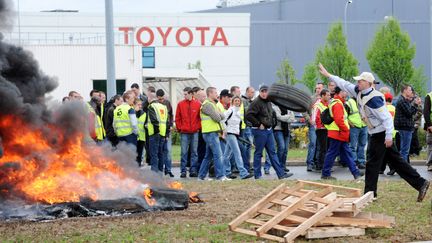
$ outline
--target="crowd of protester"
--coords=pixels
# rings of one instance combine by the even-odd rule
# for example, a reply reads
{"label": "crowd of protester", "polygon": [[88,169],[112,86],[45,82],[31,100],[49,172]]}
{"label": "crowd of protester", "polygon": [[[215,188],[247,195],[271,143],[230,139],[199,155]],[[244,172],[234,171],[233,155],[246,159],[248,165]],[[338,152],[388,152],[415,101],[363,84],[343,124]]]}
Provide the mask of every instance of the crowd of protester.
{"label": "crowd of protester", "polygon": [[[142,93],[138,84],[134,83],[123,95],[116,95],[107,102],[105,93],[94,89],[90,93],[90,101],[86,102],[89,113],[89,134],[95,142],[100,143],[108,141],[115,147],[121,142],[135,146],[137,154],[136,164],[141,167],[146,163],[156,172],[172,177],[171,135],[174,130],[179,133],[181,147],[180,178],[197,177],[201,180],[207,180],[214,177],[218,180],[261,178],[263,169],[265,174],[269,174],[271,166],[279,179],[287,178],[292,175],[286,165],[290,137],[291,123],[297,121],[292,111],[272,103],[268,98],[268,86],[262,85],[256,93],[254,87],[248,87],[243,95],[239,87],[235,86],[218,92],[216,88],[185,87],[183,91],[184,99],[177,104],[175,113],[163,90],[150,86]],[[363,169],[368,174],[367,161],[376,159],[378,153],[374,147],[374,133],[382,134],[383,146],[394,148],[393,152],[384,158],[378,158],[384,163],[375,163],[372,183],[368,188],[377,191],[373,182],[379,173],[383,173],[388,164],[390,168],[388,176],[397,173],[403,177],[416,176],[411,167],[400,166],[403,162],[408,165],[410,153],[418,154],[420,150],[417,133],[423,115],[425,119],[425,129],[427,133],[428,155],[428,171],[432,171],[432,141],[431,100],[432,94],[427,95],[423,109],[421,98],[416,96],[412,87],[406,84],[402,88],[400,97],[395,103],[389,88],[385,87],[380,89],[381,93],[374,89],[376,82],[372,74],[364,73],[353,79],[358,80],[357,86],[324,72],[325,68],[321,67],[320,71],[330,79],[327,87],[322,83],[317,82],[311,110],[303,114],[307,122],[309,143],[306,161],[307,171],[321,173],[321,179],[335,179],[331,174],[334,163],[338,160],[341,165],[348,167],[355,179],[361,178],[364,174]],[[84,99],[77,92],[72,91],[62,101]],[[373,95],[365,95],[360,89],[373,91]],[[397,148],[389,145],[389,139],[397,144]],[[361,81],[365,81],[365,86],[360,88]],[[263,155],[267,158],[262,166]],[[252,146],[255,150],[252,158]]]}

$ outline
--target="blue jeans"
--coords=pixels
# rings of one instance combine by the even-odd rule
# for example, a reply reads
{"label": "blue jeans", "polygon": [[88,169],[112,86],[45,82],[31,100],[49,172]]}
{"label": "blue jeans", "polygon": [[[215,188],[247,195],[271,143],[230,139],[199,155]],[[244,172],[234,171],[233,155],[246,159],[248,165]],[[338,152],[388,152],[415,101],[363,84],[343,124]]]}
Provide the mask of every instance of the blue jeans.
{"label": "blue jeans", "polygon": [[409,151],[411,143],[413,131],[405,130],[399,130],[400,140],[400,153],[402,157],[406,162],[408,161]]}
{"label": "blue jeans", "polygon": [[137,135],[136,135],[132,133],[132,134],[126,136],[118,137],[118,139],[120,142],[123,141],[127,143],[128,144],[135,146],[136,149],[137,143]]}
{"label": "blue jeans", "polygon": [[261,160],[264,147],[269,156],[270,162],[276,172],[277,176],[280,178],[286,174],[284,170],[281,166],[278,159],[275,148],[275,144],[274,140],[273,131],[272,129],[266,129],[262,130],[258,129],[253,129],[252,134],[254,135],[254,139],[255,149],[253,167],[254,165],[254,175],[255,179],[259,179],[262,175],[261,168]]}
{"label": "blue jeans", "polygon": [[181,163],[180,165],[181,169],[181,173],[186,173],[186,166],[188,158],[188,150],[190,150],[190,158],[191,162],[190,173],[196,173],[197,171],[197,164],[198,156],[197,152],[198,144],[198,133],[186,134],[188,133],[181,133]]}
{"label": "blue jeans", "polygon": [[222,154],[220,142],[218,133],[216,132],[212,132],[210,133],[203,133],[203,139],[205,140],[206,144],[206,152],[203,160],[199,170],[199,177],[200,179],[204,179],[207,175],[208,171],[209,171],[210,161],[212,159],[214,160],[214,164],[216,177],[218,179],[224,177],[224,168],[222,160]]}
{"label": "blue jeans", "polygon": [[350,147],[352,151],[354,161],[364,165],[366,161],[365,156],[365,149],[367,141],[367,127],[360,128],[352,127],[354,128],[350,128]]}
{"label": "blue jeans", "polygon": [[162,138],[162,140],[164,143],[163,147],[164,147],[163,155],[164,167],[164,172],[167,173],[171,172],[172,164],[171,152],[172,148],[172,143],[171,136],[167,136],[169,137]]}
{"label": "blue jeans", "polygon": [[[274,133],[274,137],[277,147],[277,155],[282,168],[285,168],[286,166],[287,155],[289,146],[290,139],[289,135],[285,137],[283,131],[279,130],[275,130]],[[264,170],[267,171],[269,170],[271,165],[268,153],[266,155],[266,159],[264,167]]]}
{"label": "blue jeans", "polygon": [[251,148],[252,148],[251,144],[253,144],[253,140],[252,129],[251,127],[246,127],[243,131],[241,135],[243,139],[250,142],[250,144],[245,144],[243,145],[242,156],[244,164],[244,168],[249,171],[249,170],[251,167],[250,161],[251,155]]}
{"label": "blue jeans", "polygon": [[[348,142],[343,142],[335,139],[329,138],[329,145],[328,150],[325,157],[324,164],[322,171],[322,176],[330,176],[331,174],[331,169],[337,156],[339,155],[341,160],[342,161],[346,162],[352,174],[352,175],[356,176],[360,173],[353,159],[351,150],[348,144]],[[383,153],[385,152],[384,150]]]}
{"label": "blue jeans", "polygon": [[315,127],[313,126],[309,126],[308,137],[309,140],[308,151],[306,162],[308,166],[311,166],[315,164],[316,140],[316,136]]}
{"label": "blue jeans", "polygon": [[240,150],[238,141],[236,136],[232,134],[227,134],[226,138],[225,139],[226,143],[226,147],[225,152],[223,156],[223,158],[225,169],[225,175],[227,175],[231,174],[231,164],[230,160],[231,154],[234,156],[235,162],[240,173],[240,178],[244,178],[249,175],[249,172],[245,169],[243,165],[243,161]]}
{"label": "blue jeans", "polygon": [[149,152],[150,158],[151,170],[155,172],[162,172],[163,170],[164,160],[165,156],[163,154],[166,143],[164,142],[164,138],[162,137],[158,134],[154,134],[154,135],[149,136]]}

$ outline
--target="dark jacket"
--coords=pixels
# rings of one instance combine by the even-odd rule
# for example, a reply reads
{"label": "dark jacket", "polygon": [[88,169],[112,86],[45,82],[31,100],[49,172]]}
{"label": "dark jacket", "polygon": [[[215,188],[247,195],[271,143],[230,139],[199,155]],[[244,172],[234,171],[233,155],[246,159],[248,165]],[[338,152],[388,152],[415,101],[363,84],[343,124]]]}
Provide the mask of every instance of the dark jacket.
{"label": "dark jacket", "polygon": [[417,113],[418,109],[417,105],[413,105],[411,100],[408,100],[402,96],[398,99],[398,101],[396,107],[396,109],[394,121],[394,126],[396,130],[402,130],[413,131],[414,129],[414,120],[413,116]]}
{"label": "dark jacket", "polygon": [[424,126],[424,130],[428,130],[426,129],[430,126],[432,126],[432,122],[430,116],[431,118],[431,98],[428,93],[425,98],[424,100],[423,115],[425,121]]}
{"label": "dark jacket", "polygon": [[113,116],[114,111],[116,108],[115,104],[112,104],[106,112],[105,110],[104,121],[104,127],[106,132],[106,136],[110,138],[111,137],[116,137],[116,135],[113,126]]}
{"label": "dark jacket", "polygon": [[276,116],[273,111],[271,103],[269,99],[263,100],[259,95],[250,105],[246,113],[245,119],[253,126],[251,127],[258,127],[262,124],[267,128],[271,128],[275,126],[276,124]]}

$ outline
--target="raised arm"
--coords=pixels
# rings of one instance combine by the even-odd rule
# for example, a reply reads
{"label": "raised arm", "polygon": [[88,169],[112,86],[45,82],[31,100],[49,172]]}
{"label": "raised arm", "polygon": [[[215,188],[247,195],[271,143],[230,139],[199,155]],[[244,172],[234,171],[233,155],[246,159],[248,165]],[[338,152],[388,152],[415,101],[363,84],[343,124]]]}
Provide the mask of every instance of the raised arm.
{"label": "raised arm", "polygon": [[335,75],[330,74],[320,62],[319,64],[319,72],[324,76],[335,82],[338,87],[342,89],[340,90],[346,91],[350,96],[355,97],[357,96],[356,87],[357,86]]}

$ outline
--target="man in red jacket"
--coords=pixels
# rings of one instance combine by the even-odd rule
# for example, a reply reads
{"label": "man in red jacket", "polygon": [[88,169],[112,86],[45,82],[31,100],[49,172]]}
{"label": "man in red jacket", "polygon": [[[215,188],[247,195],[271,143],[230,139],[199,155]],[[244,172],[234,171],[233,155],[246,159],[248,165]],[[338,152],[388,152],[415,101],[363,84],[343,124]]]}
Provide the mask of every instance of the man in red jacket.
{"label": "man in red jacket", "polygon": [[344,107],[344,103],[347,96],[347,93],[343,91],[338,87],[336,87],[335,92],[334,99],[330,102],[329,107],[330,114],[334,121],[330,124],[324,126],[328,129],[329,147],[327,153],[325,157],[324,164],[322,171],[322,175],[321,179],[328,179],[333,180],[337,179],[331,176],[331,169],[334,163],[335,158],[339,155],[342,161],[346,162],[351,172],[355,179],[357,179],[364,175],[359,171],[353,159],[352,153],[349,144],[349,125],[347,117],[347,113]]}
{"label": "man in red jacket", "polygon": [[186,178],[186,166],[188,158],[188,152],[190,149],[191,168],[190,166],[189,177],[197,177],[197,163],[198,157],[197,153],[198,141],[198,134],[201,128],[201,122],[200,113],[201,103],[197,100],[193,98],[193,92],[190,87],[186,87],[183,91],[185,99],[179,102],[177,106],[175,120],[176,128],[180,134],[181,138],[181,178]]}

